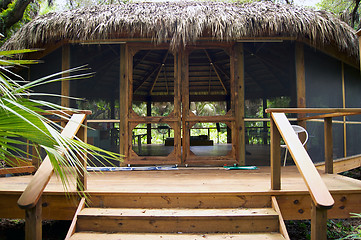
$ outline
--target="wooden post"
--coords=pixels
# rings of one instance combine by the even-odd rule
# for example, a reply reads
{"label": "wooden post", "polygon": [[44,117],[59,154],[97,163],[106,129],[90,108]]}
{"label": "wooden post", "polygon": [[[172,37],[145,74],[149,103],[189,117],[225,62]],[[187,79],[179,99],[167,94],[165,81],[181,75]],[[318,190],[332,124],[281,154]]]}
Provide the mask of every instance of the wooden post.
{"label": "wooden post", "polygon": [[35,207],[28,209],[25,210],[25,240],[42,240],[42,198],[40,197]]}
{"label": "wooden post", "polygon": [[271,113],[270,123],[271,137],[270,147],[271,153],[271,189],[274,190],[280,190],[281,188],[281,158],[280,154],[281,152],[280,141],[281,137],[276,125],[274,121]]}
{"label": "wooden post", "polygon": [[323,208],[317,208],[312,200],[311,207],[311,240],[326,240],[327,238],[327,209]]}
{"label": "wooden post", "polygon": [[[151,144],[151,124],[147,124],[147,144]],[[146,104],[147,104],[147,116],[151,116],[151,100],[148,100]]]}
{"label": "wooden post", "polygon": [[182,124],[181,120],[182,112],[181,114],[182,109],[181,105],[182,101],[182,87],[181,89],[182,83],[182,54],[182,49],[175,53],[174,62],[174,115],[178,120],[174,125],[173,129],[174,131],[174,148],[178,164],[182,164],[181,141],[181,128]]}
{"label": "wooden post", "polygon": [[[267,122],[265,121],[263,121],[263,132],[262,137],[263,145],[267,145],[267,138],[268,140],[267,131]],[[265,111],[267,108],[267,99],[264,95],[263,97],[263,118],[267,118],[267,113]]]}
{"label": "wooden post", "polygon": [[[303,43],[297,42],[296,43],[295,51],[296,77],[297,98],[297,107],[300,108],[306,108],[306,92],[305,85],[306,87],[305,80],[305,73],[304,52],[304,47]],[[298,124],[299,125],[305,128],[306,128],[306,121],[299,121]],[[298,114],[298,118],[301,118],[306,116],[306,114]],[[300,138],[302,142],[305,140],[303,134]]]}
{"label": "wooden post", "polygon": [[[82,153],[79,157],[79,159],[81,162],[83,168],[79,168],[77,171],[77,191],[83,191],[87,190],[87,170],[86,172],[87,164],[87,155],[86,153]],[[87,143],[87,129],[85,126],[87,126],[87,120],[85,119],[83,123],[84,126],[81,127],[80,128],[77,134],[78,138],[84,142]]]}
{"label": "wooden post", "polygon": [[128,139],[128,132],[127,134],[128,128],[128,93],[128,79],[128,61],[126,48],[126,44],[120,44],[120,80],[119,109],[120,113],[119,128],[119,150],[121,155],[124,155],[125,160],[127,161],[127,157]]}
{"label": "wooden post", "polygon": [[[70,45],[68,44],[66,44],[62,46],[62,71],[68,70],[70,67]],[[61,82],[61,95],[64,96],[70,96],[70,81],[66,80]],[[62,97],[61,100],[61,105],[65,107],[69,107],[70,105],[70,99],[65,97]],[[62,76],[63,78],[68,77],[69,77],[69,73],[63,73]]]}
{"label": "wooden post", "polygon": [[[343,142],[344,156],[346,159],[347,155],[347,131],[346,116],[343,116]],[[342,94],[343,104],[343,108],[346,108],[346,100],[345,83],[345,77],[344,64],[345,63],[341,62],[342,72]]]}
{"label": "wooden post", "polygon": [[37,145],[33,145],[32,148],[32,165],[37,169],[38,169],[41,163],[41,160],[39,155],[40,153],[41,148]]}
{"label": "wooden post", "polygon": [[187,161],[188,156],[190,149],[190,141],[189,124],[188,119],[190,110],[189,107],[190,102],[189,101],[189,76],[188,74],[189,64],[188,60],[189,56],[189,52],[184,49],[183,50],[179,57],[179,63],[181,64],[179,70],[181,71],[180,74],[182,82],[182,125],[183,127],[182,132],[182,136],[183,154],[182,159],[183,163]]}
{"label": "wooden post", "polygon": [[359,50],[360,64],[360,71],[361,69],[361,31],[359,30],[358,29],[357,34],[359,42]]}
{"label": "wooden post", "polygon": [[244,70],[244,64],[243,43],[236,43],[233,49],[233,53],[231,56],[231,87],[232,85],[232,81],[234,85],[231,89],[231,101],[233,102],[231,105],[233,109],[235,116],[235,132],[236,156],[237,160],[240,165],[245,165],[245,158],[246,154],[245,145],[245,134],[244,113],[245,115],[244,106],[245,93]]}
{"label": "wooden post", "polygon": [[325,118],[324,119],[324,133],[325,161],[325,173],[333,174],[333,146],[332,127],[332,117],[327,117]]}
{"label": "wooden post", "polygon": [[[227,124],[227,143],[232,143],[232,134],[231,129]],[[231,105],[230,100],[227,99],[226,104],[226,112],[227,112],[231,109]]]}

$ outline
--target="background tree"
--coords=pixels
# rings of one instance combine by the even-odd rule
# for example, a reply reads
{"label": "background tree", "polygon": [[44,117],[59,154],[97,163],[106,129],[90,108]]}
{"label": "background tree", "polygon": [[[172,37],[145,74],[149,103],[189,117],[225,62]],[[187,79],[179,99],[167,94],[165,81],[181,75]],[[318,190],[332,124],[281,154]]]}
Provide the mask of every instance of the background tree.
{"label": "background tree", "polygon": [[54,7],[53,0],[0,0],[0,33],[6,37],[5,39],[10,36],[20,28],[24,24],[30,21],[34,18],[39,14],[45,13],[51,10],[62,10],[73,9],[86,6],[95,5],[104,5],[125,3],[130,0],[66,0],[65,4],[59,5],[55,9]]}
{"label": "background tree", "polygon": [[20,28],[24,23],[28,22],[32,19],[38,14],[40,7],[40,2],[31,0],[0,0],[1,13],[0,14],[0,33],[7,37],[12,34]]}
{"label": "background tree", "polygon": [[340,17],[340,19],[347,23],[348,24],[353,28],[357,30],[361,28],[360,21],[360,12],[361,14],[360,5],[360,0],[322,0],[317,6],[319,9],[329,11]]}

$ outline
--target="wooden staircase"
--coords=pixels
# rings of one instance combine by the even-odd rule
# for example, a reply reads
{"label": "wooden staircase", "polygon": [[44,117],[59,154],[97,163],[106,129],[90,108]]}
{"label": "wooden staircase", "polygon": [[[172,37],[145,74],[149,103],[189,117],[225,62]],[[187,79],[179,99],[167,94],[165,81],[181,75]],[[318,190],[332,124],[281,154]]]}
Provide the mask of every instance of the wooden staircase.
{"label": "wooden staircase", "polygon": [[283,223],[275,197],[265,199],[265,197],[228,195],[220,194],[212,194],[208,197],[203,196],[185,197],[173,193],[171,197],[166,194],[155,194],[150,195],[140,193],[137,197],[133,197],[133,205],[130,196],[105,196],[100,199],[91,199],[91,207],[84,207],[84,198],[80,204],[66,239],[76,240],[107,239],[120,239],[124,240],[145,239],[151,240],[156,239],[231,239],[235,240],[240,239],[289,239]]}

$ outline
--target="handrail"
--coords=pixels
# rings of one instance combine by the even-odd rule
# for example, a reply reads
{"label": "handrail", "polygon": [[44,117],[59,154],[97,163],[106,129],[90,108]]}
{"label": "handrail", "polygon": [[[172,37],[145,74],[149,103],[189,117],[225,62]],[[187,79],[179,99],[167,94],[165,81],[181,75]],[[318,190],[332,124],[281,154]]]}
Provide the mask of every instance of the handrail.
{"label": "handrail", "polygon": [[291,125],[284,113],[278,113],[272,112],[271,115],[293,158],[295,163],[305,182],[309,191],[313,201],[317,207],[329,209],[334,205],[334,200],[331,195],[313,163],[307,152],[304,148],[301,142],[293,130]]}
{"label": "handrail", "polygon": [[[54,169],[52,165],[48,156],[47,155],[43,162],[26,188],[18,200],[18,206],[23,209],[29,209],[35,207],[42,194],[50,179],[53,173]],[[86,114],[74,114],[70,119],[66,126],[64,128],[61,134],[62,136],[67,137],[73,139],[80,128],[81,128],[82,124],[86,118]],[[63,155],[66,153],[58,151]]]}
{"label": "handrail", "polygon": [[284,109],[266,109],[266,112],[271,114],[271,182],[272,190],[281,190],[280,141],[281,135],[288,149],[292,156],[295,163],[305,182],[312,199],[311,204],[311,240],[327,240],[327,210],[333,207],[334,200],[322,179],[308,154],[297,135],[294,131],[285,113],[325,113],[322,117],[318,115],[316,118],[324,118],[325,157],[325,173],[333,173],[333,164],[332,121],[332,117],[354,113],[361,114],[361,109],[347,109],[315,108],[309,109],[301,108],[288,108]]}
{"label": "handrail", "polygon": [[312,113],[357,113],[361,114],[361,108],[268,108],[267,110],[266,108],[266,113]]}

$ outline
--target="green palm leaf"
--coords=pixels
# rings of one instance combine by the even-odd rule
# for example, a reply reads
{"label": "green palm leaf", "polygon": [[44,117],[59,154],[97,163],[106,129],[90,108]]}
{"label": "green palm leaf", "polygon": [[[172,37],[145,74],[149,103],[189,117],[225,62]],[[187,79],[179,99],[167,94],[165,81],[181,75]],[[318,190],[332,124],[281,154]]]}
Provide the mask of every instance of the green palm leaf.
{"label": "green palm leaf", "polygon": [[[56,94],[33,93],[31,89],[37,86],[47,84],[58,81],[78,80],[91,77],[93,73],[83,73],[89,70],[86,66],[83,66],[57,73],[29,82],[25,82],[17,75],[12,73],[6,66],[34,62],[26,60],[22,61],[13,60],[8,58],[16,55],[16,54],[32,52],[34,50],[18,50],[10,51],[0,52],[0,56],[6,56],[7,58],[0,61],[0,103],[0,159],[11,165],[14,157],[19,158],[29,154],[23,149],[35,146],[39,146],[48,154],[50,161],[54,168],[55,173],[59,176],[65,189],[68,189],[70,182],[69,176],[74,177],[76,172],[72,170],[70,176],[68,169],[79,169],[83,167],[79,157],[85,154],[97,160],[102,159],[102,161],[116,160],[120,160],[120,154],[110,152],[85,143],[76,138],[70,139],[63,136],[59,133],[60,126],[48,121],[42,114],[50,110],[73,110],[75,109],[66,108],[50,102],[32,99],[36,96],[41,96],[64,97]],[[69,120],[70,115],[62,114],[55,114],[59,119]],[[40,157],[40,152],[35,152],[29,157]],[[65,73],[71,76],[64,78],[60,77]],[[64,157],[60,152],[65,152]],[[17,80],[13,80],[14,76]]]}

